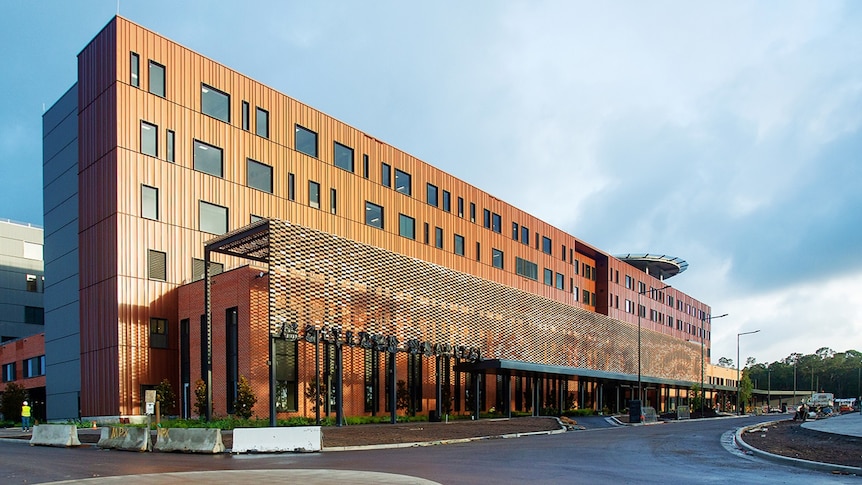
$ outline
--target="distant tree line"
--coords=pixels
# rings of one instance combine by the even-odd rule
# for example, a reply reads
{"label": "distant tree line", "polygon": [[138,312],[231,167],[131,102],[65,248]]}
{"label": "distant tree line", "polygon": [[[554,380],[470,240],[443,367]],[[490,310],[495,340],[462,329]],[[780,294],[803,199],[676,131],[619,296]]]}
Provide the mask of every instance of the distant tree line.
{"label": "distant tree line", "polygon": [[[783,359],[770,364],[758,363],[751,356],[747,359],[745,367],[746,374],[757,389],[794,390],[794,374],[795,376],[795,390],[814,390],[834,393],[835,397],[848,398],[862,396],[862,353],[855,350],[848,350],[844,352],[837,352],[827,347],[822,347],[812,354],[793,353]],[[718,360],[718,366],[733,367],[733,360],[723,357]]]}

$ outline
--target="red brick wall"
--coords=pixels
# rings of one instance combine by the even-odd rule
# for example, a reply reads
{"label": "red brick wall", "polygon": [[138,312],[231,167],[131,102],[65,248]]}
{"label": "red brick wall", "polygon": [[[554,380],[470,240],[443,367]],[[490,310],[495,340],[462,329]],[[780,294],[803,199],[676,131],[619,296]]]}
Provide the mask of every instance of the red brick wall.
{"label": "red brick wall", "polygon": [[[3,365],[14,362],[16,366],[16,378],[14,382],[28,389],[41,387],[45,387],[45,375],[36,377],[23,379],[25,366],[24,361],[31,358],[41,356],[45,354],[44,333],[31,336],[0,344],[0,365]],[[7,383],[0,382],[0,392],[5,391]]]}

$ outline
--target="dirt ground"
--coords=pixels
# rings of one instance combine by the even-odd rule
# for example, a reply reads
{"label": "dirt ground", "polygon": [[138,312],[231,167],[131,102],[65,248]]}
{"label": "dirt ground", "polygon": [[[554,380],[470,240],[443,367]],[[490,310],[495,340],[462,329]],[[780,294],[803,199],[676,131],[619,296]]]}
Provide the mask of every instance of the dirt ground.
{"label": "dirt ground", "polygon": [[748,432],[742,437],[745,442],[755,448],[778,455],[807,460],[849,466],[862,467],[862,438],[853,437],[821,432],[801,427],[801,422],[788,419],[765,427],[766,431]]}

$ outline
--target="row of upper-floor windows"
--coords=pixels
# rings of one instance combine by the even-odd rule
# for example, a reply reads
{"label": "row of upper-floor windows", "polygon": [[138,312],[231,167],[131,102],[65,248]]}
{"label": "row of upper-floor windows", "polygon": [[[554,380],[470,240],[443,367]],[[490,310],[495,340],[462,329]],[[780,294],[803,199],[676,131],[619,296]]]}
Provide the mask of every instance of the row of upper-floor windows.
{"label": "row of upper-floor windows", "polygon": [[[45,356],[43,355],[21,361],[23,372],[22,378],[26,379],[45,375]],[[12,382],[17,380],[17,362],[12,362],[2,365],[2,382]]]}
{"label": "row of upper-floor windows", "polygon": [[[227,123],[232,123],[230,93],[201,82],[200,109],[202,113]],[[318,159],[318,134],[310,129],[295,123],[294,128],[294,147],[298,151]],[[333,139],[333,165],[356,174],[354,148]],[[429,182],[426,185],[426,203],[447,212],[452,213],[452,193]],[[149,59],[148,70],[148,80],[149,92],[165,98],[166,67]],[[257,135],[269,138],[271,123],[268,109],[256,106],[254,119],[255,123],[254,130]],[[403,170],[395,169],[395,190],[412,197],[411,175]],[[497,233],[502,233],[502,217],[497,213],[484,208],[483,227]],[[208,158],[213,158],[211,166],[202,160],[200,170],[222,177],[221,163],[216,164],[215,159],[221,160],[220,148],[217,153],[211,151]],[[264,182],[257,184],[250,181],[249,186],[272,192],[271,167],[258,167]],[[144,126],[142,123],[142,152],[158,157],[156,131],[150,133],[144,150]],[[552,239],[537,232],[534,239],[535,249],[553,255]],[[131,85],[140,87],[140,60],[137,53],[131,52]],[[530,245],[530,230],[514,221],[512,237],[526,245]],[[242,100],[241,128],[247,131],[251,129],[250,103]],[[381,161],[380,184],[392,187],[392,166]],[[173,162],[173,132],[169,130],[166,134],[168,138],[166,159]],[[465,218],[465,202],[463,197],[457,197],[456,209],[458,217]],[[575,263],[572,250],[562,245],[561,259]],[[363,155],[363,177],[370,178],[370,163],[368,155]],[[469,221],[476,223],[476,203],[469,202]],[[581,269],[587,278],[594,280],[596,276],[588,274],[594,267],[586,265]],[[200,150],[216,148],[198,141]],[[575,264],[576,275],[579,270]]]}
{"label": "row of upper-floor windows", "polygon": [[[646,306],[625,298],[623,308],[626,313],[635,314],[637,308],[637,313],[640,318],[647,318],[651,321],[673,328],[677,330],[709,341],[711,337],[711,330],[706,329],[703,325],[699,325],[686,322],[680,319],[675,319],[672,314],[665,314],[658,310],[654,309],[649,309],[649,313]],[[620,309],[620,304],[619,295],[609,294],[609,301],[608,303],[610,308]]]}
{"label": "row of upper-floor windows", "polygon": [[[625,289],[636,290],[639,294],[647,296],[656,301],[661,302],[670,307],[675,307],[677,311],[685,313],[697,319],[709,319],[708,315],[704,310],[700,309],[695,306],[662,291],[664,288],[659,289],[652,287],[647,288],[647,284],[629,275],[625,275],[624,280]],[[619,283],[619,270],[611,270],[611,274],[610,281]]]}

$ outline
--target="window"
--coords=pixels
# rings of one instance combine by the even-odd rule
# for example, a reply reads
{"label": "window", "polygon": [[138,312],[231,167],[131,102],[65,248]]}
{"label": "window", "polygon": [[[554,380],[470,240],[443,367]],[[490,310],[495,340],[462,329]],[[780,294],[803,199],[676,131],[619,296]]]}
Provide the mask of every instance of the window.
{"label": "window", "polygon": [[381,182],[383,186],[387,187],[391,187],[391,166],[385,163],[381,163]]}
{"label": "window", "polygon": [[228,208],[202,201],[199,202],[200,227],[200,231],[215,234],[223,234],[227,232],[228,228]]}
{"label": "window", "polygon": [[270,193],[273,193],[273,170],[271,166],[261,163],[251,159],[247,159],[247,186]]}
{"label": "window", "polygon": [[292,173],[288,173],[288,200],[295,201],[295,175]]}
{"label": "window", "polygon": [[308,202],[309,206],[320,210],[320,184],[313,181],[309,181],[308,188]]}
{"label": "window", "polygon": [[499,269],[504,269],[504,255],[503,251],[493,248],[492,249],[492,266]]}
{"label": "window", "polygon": [[395,169],[395,190],[409,196],[412,195],[411,175],[405,172]]}
{"label": "window", "polygon": [[158,136],[158,126],[146,122],[142,120],[140,123],[140,150],[143,154],[155,157],[159,154],[157,152],[158,142],[157,140]]}
{"label": "window", "polygon": [[366,179],[370,178],[369,177],[369,157],[367,154],[363,154],[363,177]]}
{"label": "window", "polygon": [[476,219],[476,207],[475,203],[470,202],[470,222],[471,222],[475,223]]}
{"label": "window", "polygon": [[261,221],[265,219],[265,218],[254,214],[250,214],[250,223],[253,223]]}
{"label": "window", "polygon": [[6,364],[2,365],[2,382],[13,382],[16,378],[16,366],[14,362]]}
{"label": "window", "polygon": [[173,163],[175,160],[175,133],[171,130],[166,130],[166,160]]}
{"label": "window", "polygon": [[151,60],[149,62],[149,92],[161,97],[165,97],[165,67]]}
{"label": "window", "polygon": [[150,348],[159,348],[168,349],[168,323],[167,319],[157,318],[150,318]]}
{"label": "window", "polygon": [[44,325],[44,308],[40,307],[28,306],[24,306],[24,323],[31,324]]}
{"label": "window", "polygon": [[43,355],[41,356],[32,358],[24,360],[24,378],[30,378],[45,375],[45,356]]}
{"label": "window", "polygon": [[242,110],[241,115],[242,119],[241,122],[243,130],[248,131],[250,130],[250,104],[246,101],[242,101]]}
{"label": "window", "polygon": [[442,249],[443,247],[443,229],[439,227],[435,227],[435,247],[438,248]]}
{"label": "window", "polygon": [[447,212],[451,212],[451,195],[449,191],[444,190],[443,193],[443,210]]}
{"label": "window", "polygon": [[256,127],[255,125],[257,135],[265,138],[269,138],[269,112],[257,106],[256,111]]}
{"label": "window", "polygon": [[130,82],[131,86],[135,87],[139,87],[140,82],[139,77],[139,69],[140,63],[138,53],[130,52]]}
{"label": "window", "polygon": [[354,172],[354,153],[353,149],[334,141],[334,164],[338,167],[350,172]]}
{"label": "window", "polygon": [[225,375],[227,412],[233,415],[236,411],[236,406],[239,375],[239,356],[238,307],[233,307],[225,310]]}
{"label": "window", "polygon": [[334,188],[330,188],[330,213],[333,214],[337,214],[337,190]]}
{"label": "window", "polygon": [[300,152],[316,158],[318,156],[317,141],[317,133],[307,129],[299,125],[295,125],[295,149]]}
{"label": "window", "polygon": [[429,225],[426,221],[426,223],[424,223],[423,234],[423,240],[424,244],[428,244],[429,242]]}
{"label": "window", "polygon": [[430,206],[438,207],[438,188],[432,184],[428,183],[426,185],[426,200],[427,204],[432,205]]}
{"label": "window", "polygon": [[23,241],[23,257],[27,259],[42,260],[43,258],[43,245],[34,243],[27,241]]}
{"label": "window", "polygon": [[464,218],[464,200],[462,197],[458,197],[457,201],[457,205],[458,217]]}
{"label": "window", "polygon": [[454,251],[456,255],[464,256],[464,237],[455,233],[454,238]]}
{"label": "window", "polygon": [[565,288],[565,279],[564,275],[560,273],[556,273],[555,276],[555,287],[560,290],[564,290]]}
{"label": "window", "polygon": [[522,226],[521,229],[521,242],[525,245],[529,245],[530,233],[529,229],[526,227]]}
{"label": "window", "polygon": [[486,228],[490,229],[491,225],[491,212],[487,209],[483,209],[483,226]]}
{"label": "window", "polygon": [[[192,281],[197,281],[202,279],[205,277],[204,270],[204,260],[196,258],[192,258]],[[224,271],[224,265],[221,263],[210,261],[209,268],[210,277],[220,274]]]}
{"label": "window", "polygon": [[582,289],[582,302],[586,304],[589,304],[590,302],[590,293],[588,290],[584,289],[583,291]]}
{"label": "window", "polygon": [[519,236],[519,227],[517,223],[513,221],[512,226],[512,236],[513,240],[517,241]]}
{"label": "window", "polygon": [[625,277],[625,287],[628,289],[633,289],[633,279],[631,276],[627,275]]}
{"label": "window", "polygon": [[537,264],[526,260],[516,256],[516,274],[529,278],[533,280],[538,280],[538,268]]}
{"label": "window", "polygon": [[547,268],[544,268],[543,272],[544,284],[549,285],[553,285],[553,271]]}
{"label": "window", "polygon": [[26,276],[26,292],[39,292],[38,278],[36,275],[28,274]]}
{"label": "window", "polygon": [[147,261],[148,265],[148,278],[155,280],[166,281],[166,253],[164,252],[153,250],[148,250],[148,257]]}
{"label": "window", "polygon": [[481,261],[481,244],[478,240],[476,243],[476,261]]}
{"label": "window", "polygon": [[542,236],[542,249],[544,253],[548,254],[552,254],[552,241],[550,238]]}
{"label": "window", "polygon": [[383,207],[370,202],[366,201],[365,206],[365,223],[370,226],[375,227],[382,229],[384,228]]}
{"label": "window", "polygon": [[411,239],[415,239],[415,219],[403,214],[399,214],[399,235]]}
{"label": "window", "polygon": [[204,114],[228,123],[230,122],[230,96],[226,93],[202,83],[201,88],[201,112]]}
{"label": "window", "polygon": [[492,231],[496,232],[497,233],[501,233],[502,221],[501,223],[501,218],[500,214],[492,213],[492,222],[491,227]]}
{"label": "window", "polygon": [[296,411],[298,408],[298,354],[297,350],[298,342],[282,339],[274,339],[275,355],[275,377],[276,383],[275,396],[276,412],[283,412]]}
{"label": "window", "polygon": [[565,261],[566,261],[566,246],[564,245],[562,245],[562,260]]}
{"label": "window", "polygon": [[156,188],[145,185],[141,185],[141,217],[154,220],[158,220],[159,216],[158,195],[158,189]]}
{"label": "window", "polygon": [[202,142],[194,139],[193,165],[195,170],[213,175],[219,177],[223,177],[223,153],[222,149]]}

